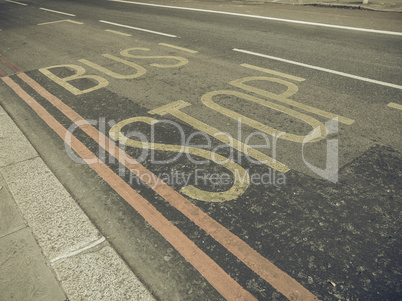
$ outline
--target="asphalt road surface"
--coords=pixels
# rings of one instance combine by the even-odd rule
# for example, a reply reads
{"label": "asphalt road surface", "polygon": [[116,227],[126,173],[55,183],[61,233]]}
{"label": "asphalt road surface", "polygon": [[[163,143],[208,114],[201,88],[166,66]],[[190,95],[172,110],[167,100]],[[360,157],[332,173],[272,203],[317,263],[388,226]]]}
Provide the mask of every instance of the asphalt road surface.
{"label": "asphalt road surface", "polygon": [[0,82],[1,104],[27,136],[44,160],[127,263],[159,300],[401,300],[401,158],[402,14],[394,13],[268,4],[242,5],[238,2],[153,1],[132,2],[126,1],[65,0],[13,1],[0,0]]}

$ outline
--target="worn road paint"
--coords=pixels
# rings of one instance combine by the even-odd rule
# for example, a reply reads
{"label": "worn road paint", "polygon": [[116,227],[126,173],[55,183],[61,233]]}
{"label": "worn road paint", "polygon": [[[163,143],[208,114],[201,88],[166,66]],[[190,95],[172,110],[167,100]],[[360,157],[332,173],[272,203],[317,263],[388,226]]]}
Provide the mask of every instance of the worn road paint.
{"label": "worn road paint", "polygon": [[[75,95],[79,95],[93,91],[107,86],[109,83],[107,80],[99,76],[93,75],[84,75],[86,71],[82,66],[69,64],[67,65],[57,65],[49,67],[39,69],[39,71],[61,86]],[[93,87],[83,90],[81,90],[68,83],[70,81],[80,79],[86,79],[84,78],[95,80],[98,84]],[[61,78],[49,71],[49,69],[58,68],[61,67],[66,67],[72,69],[76,71],[76,73],[70,76],[63,78]]]}
{"label": "worn road paint", "polygon": [[145,74],[146,73],[146,69],[141,66],[137,64],[109,54],[103,54],[102,56],[124,64],[133,68],[136,70],[136,73],[128,75],[123,75],[112,71],[104,67],[85,59],[81,59],[78,61],[89,66],[110,76],[117,79],[132,79],[137,78]]}
{"label": "worn road paint", "polygon": [[0,77],[4,77],[8,75],[7,72],[0,67]]}
{"label": "worn road paint", "polygon": [[124,33],[117,31],[106,29],[105,31],[116,34],[124,36],[133,36],[130,34]]}
{"label": "worn road paint", "polygon": [[241,64],[241,66],[247,68],[263,72],[274,75],[286,78],[292,80],[302,82],[300,81],[305,81],[305,79],[300,77],[295,76],[277,71],[266,68],[259,67],[257,66],[244,63],[245,64]]}
{"label": "worn road paint", "polygon": [[182,100],[177,101],[152,110],[147,113],[153,114],[157,114],[163,116],[169,114],[199,130],[209,135],[222,142],[231,146],[241,152],[246,153],[264,164],[277,170],[284,173],[290,170],[286,165],[266,155],[234,138],[230,141],[229,137],[225,135],[218,135],[223,132],[181,111],[180,110],[186,107],[191,105],[191,104]]}
{"label": "worn road paint", "polygon": [[207,150],[190,146],[156,143],[145,143],[132,139],[126,137],[121,131],[124,126],[134,123],[139,122],[145,123],[151,125],[158,123],[158,120],[150,117],[134,117],[121,121],[112,127],[109,132],[112,139],[116,141],[120,141],[123,145],[143,149],[157,150],[182,153],[190,154],[207,159],[227,169],[235,178],[234,183],[229,190],[220,192],[212,192],[199,189],[192,185],[188,185],[180,189],[182,193],[194,199],[210,202],[223,202],[236,199],[244,193],[249,186],[250,180],[249,175],[245,169],[233,161],[225,157]]}
{"label": "worn road paint", "polygon": [[400,110],[402,110],[402,105],[396,103],[390,102],[390,103],[386,105],[389,107],[394,108]]}
{"label": "worn road paint", "polygon": [[150,49],[148,48],[142,48],[134,47],[136,48],[132,48],[126,49],[121,51],[120,54],[125,57],[141,59],[172,59],[178,61],[178,63],[169,65],[163,64],[153,63],[149,65],[155,67],[160,68],[175,68],[180,67],[185,65],[189,62],[186,58],[182,57],[174,56],[153,56],[135,55],[130,53],[130,52],[138,50],[143,51],[150,51]]}
{"label": "worn road paint", "polygon": [[73,14],[72,14],[59,11],[49,9],[43,8],[38,8],[42,10],[51,12],[65,15],[70,16],[77,16]]}
{"label": "worn road paint", "polygon": [[1,62],[8,68],[12,71],[17,74],[23,72],[23,70],[18,67],[14,64],[5,58],[4,56],[0,55],[0,62]]}
{"label": "worn road paint", "polygon": [[107,21],[101,20],[98,21],[102,23],[103,23],[117,26],[127,28],[136,30],[141,31],[147,32],[164,36],[173,37],[178,37],[175,35],[173,35],[160,32],[150,30],[126,25],[121,24]]}
{"label": "worn road paint", "polygon": [[[206,93],[201,98],[202,103],[211,109],[236,121],[239,120],[257,130],[272,136],[276,139],[278,138],[290,141],[301,143],[307,140],[310,142],[315,142],[324,139],[327,134],[326,126],[321,122],[314,118],[294,110],[275,103],[258,98],[241,92],[229,90],[219,90]],[[312,132],[307,135],[297,135],[281,131],[271,127],[258,121],[226,108],[213,101],[213,97],[219,95],[227,95],[244,99],[261,105],[262,106],[272,109],[290,116],[306,123],[312,127]],[[311,139],[310,137],[316,137]]]}
{"label": "worn road paint", "polygon": [[165,43],[158,43],[159,45],[172,48],[183,51],[190,53],[194,53],[192,54],[198,53],[198,51],[192,50],[190,49],[177,46]]}
{"label": "worn road paint", "polygon": [[84,24],[84,23],[76,21],[70,20],[71,19],[67,19],[65,20],[61,20],[49,22],[42,23],[36,24],[39,25],[46,25],[58,23],[63,22],[68,22],[81,25]]}
{"label": "worn road paint", "polygon": [[[338,118],[338,121],[345,124],[350,125],[354,123],[354,120],[341,116],[332,113],[292,100],[288,98],[298,92],[298,87],[294,84],[290,82],[285,81],[281,79],[265,77],[245,77],[247,78],[238,79],[230,82],[230,84],[234,86],[268,98],[276,100],[280,102],[285,103],[291,106],[296,107],[308,112],[330,119]],[[281,94],[276,94],[251,86],[244,83],[250,81],[269,81],[281,84],[287,86],[287,91]],[[261,102],[262,106],[263,104],[262,100]]]}

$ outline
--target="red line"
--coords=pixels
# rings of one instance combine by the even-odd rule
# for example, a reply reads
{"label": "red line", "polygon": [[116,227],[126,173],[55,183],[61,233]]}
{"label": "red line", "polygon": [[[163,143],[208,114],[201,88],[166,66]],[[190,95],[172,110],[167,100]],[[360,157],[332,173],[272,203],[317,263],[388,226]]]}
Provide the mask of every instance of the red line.
{"label": "red line", "polygon": [[[99,159],[97,163],[89,164],[92,159],[96,157],[90,150],[75,137],[71,135],[72,141],[71,146],[78,155],[85,160],[91,168],[95,171],[124,199],[136,210],[142,215],[144,219],[168,241],[172,246],[176,248],[181,255],[196,268],[215,289],[225,298],[229,300],[256,300],[249,292],[244,289],[235,281],[218,265],[207,255],[201,250],[186,236],[145,199],[140,195],[128,184]],[[46,123],[51,128],[63,139],[70,133],[33,98],[24,91],[21,87],[8,77],[3,77],[3,81],[35,111]]]}
{"label": "red line", "polygon": [[0,67],[0,77],[4,77],[8,75],[7,72]]}
{"label": "red line", "polygon": [[17,74],[20,73],[24,72],[24,71],[8,60],[4,57],[4,56],[0,55],[0,61],[7,67],[12,71]]}
{"label": "red line", "polygon": [[[154,182],[151,180],[146,183],[173,206],[210,235],[243,262],[252,270],[275,288],[279,292],[291,300],[318,300],[315,296],[289,275],[281,270],[268,260],[253,249],[242,240],[220,224],[172,188],[162,181]],[[74,122],[85,120],[81,116],[65,104],[59,99],[50,93],[27,75],[23,73],[18,76],[56,107],[71,120]],[[93,139],[99,144],[101,140],[109,142],[102,146],[112,155],[118,159],[120,150],[113,141],[106,137],[90,124],[86,124],[82,129]],[[128,169],[137,169],[142,174],[152,175],[150,179],[158,178],[150,171],[130,157],[125,153],[126,158],[135,164],[119,160]]]}

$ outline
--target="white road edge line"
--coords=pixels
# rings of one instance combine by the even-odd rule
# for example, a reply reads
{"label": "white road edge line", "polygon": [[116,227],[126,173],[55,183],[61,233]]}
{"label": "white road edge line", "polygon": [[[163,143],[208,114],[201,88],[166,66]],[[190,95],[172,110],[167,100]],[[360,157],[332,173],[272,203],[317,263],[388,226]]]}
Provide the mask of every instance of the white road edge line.
{"label": "white road edge line", "polygon": [[335,25],[328,24],[303,21],[270,17],[254,15],[237,13],[228,12],[202,9],[183,7],[171,6],[137,2],[121,0],[109,0],[107,1],[125,3],[138,5],[158,7],[175,9],[204,12],[229,15],[245,17],[261,19],[276,21],[291,23],[301,24],[308,25],[325,27],[341,29],[367,32],[402,36],[402,32],[386,31],[381,30],[369,29],[354,27]]}
{"label": "white road edge line", "polygon": [[108,24],[122,27],[127,28],[133,29],[135,30],[147,32],[156,34],[171,37],[178,37],[175,35],[173,35],[160,32],[149,30],[141,28],[135,27],[130,26],[116,23],[102,20],[100,20],[98,21],[104,23]]}
{"label": "white road edge line", "polygon": [[65,15],[72,16],[76,16],[76,15],[68,13],[58,11],[44,8],[38,8],[42,10],[51,12]]}
{"label": "white road edge line", "polygon": [[100,244],[105,241],[105,237],[101,237],[101,238],[95,241],[84,247],[72,252],[65,254],[59,256],[52,259],[50,262],[53,263],[61,259],[67,258],[78,254],[83,252],[87,250]]}
{"label": "white road edge line", "polygon": [[17,4],[25,6],[29,5],[28,4],[15,1],[10,0],[6,0],[6,2],[14,3]]}
{"label": "white road edge line", "polygon": [[402,86],[394,84],[376,80],[358,76],[338,71],[324,68],[307,64],[285,59],[267,55],[250,51],[247,50],[237,49],[236,48],[232,50],[238,52],[266,58],[279,61],[288,63],[304,67],[321,71],[338,75],[355,79],[371,83],[377,84],[402,90]]}

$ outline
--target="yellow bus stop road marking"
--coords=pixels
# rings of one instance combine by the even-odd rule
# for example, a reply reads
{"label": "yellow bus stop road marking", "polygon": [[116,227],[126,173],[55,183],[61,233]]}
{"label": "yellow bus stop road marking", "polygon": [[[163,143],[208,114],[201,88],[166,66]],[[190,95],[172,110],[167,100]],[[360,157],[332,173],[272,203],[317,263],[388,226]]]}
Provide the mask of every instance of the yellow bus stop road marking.
{"label": "yellow bus stop road marking", "polygon": [[133,36],[130,34],[124,33],[117,31],[107,29],[104,31],[111,32],[112,33],[121,35],[126,36]]}
{"label": "yellow bus stop road marking", "polygon": [[395,103],[391,102],[386,106],[400,110],[402,110],[402,105]]}
{"label": "yellow bus stop road marking", "polygon": [[84,24],[84,23],[76,21],[70,20],[71,19],[67,19],[65,20],[61,20],[49,22],[42,23],[36,24],[39,25],[45,25],[57,23],[64,22],[68,22],[81,25]]}
{"label": "yellow bus stop road marking", "polygon": [[187,52],[192,53],[198,53],[198,51],[193,50],[186,48],[181,47],[169,44],[163,43],[159,43],[159,45],[168,47],[176,49]]}
{"label": "yellow bus stop road marking", "polygon": [[[84,159],[100,176],[136,210],[174,247],[181,253],[183,257],[199,271],[215,288],[226,300],[256,300],[250,293],[243,288],[221,268],[209,256],[204,253],[187,237],[139,194],[127,183],[101,161],[91,165],[89,159]],[[294,279],[276,266],[215,220],[208,215],[179,193],[162,181],[156,186],[153,180],[147,185],[153,185],[152,189],[170,204],[177,209],[245,264],[280,293],[290,300],[319,300],[314,295]],[[61,137],[65,139],[67,131],[59,122],[8,76],[1,79],[22,99]],[[11,66],[15,66],[15,71],[21,71],[17,76],[26,83],[73,122],[77,122],[85,119],[77,113],[27,75],[19,68],[0,55],[0,57]],[[129,169],[136,167],[144,174],[152,174],[148,169],[137,162],[130,163],[122,158],[117,145],[109,139],[106,150]],[[94,154],[74,136],[72,136],[71,147],[83,158],[94,158]],[[81,128],[95,141],[100,144],[100,139],[108,139],[89,123],[87,127]]]}
{"label": "yellow bus stop road marking", "polygon": [[241,64],[241,66],[247,68],[256,70],[261,71],[266,73],[275,75],[286,78],[291,80],[298,81],[300,82],[306,80],[303,78],[299,77],[276,71],[266,68],[265,68],[243,63],[245,64]]}

